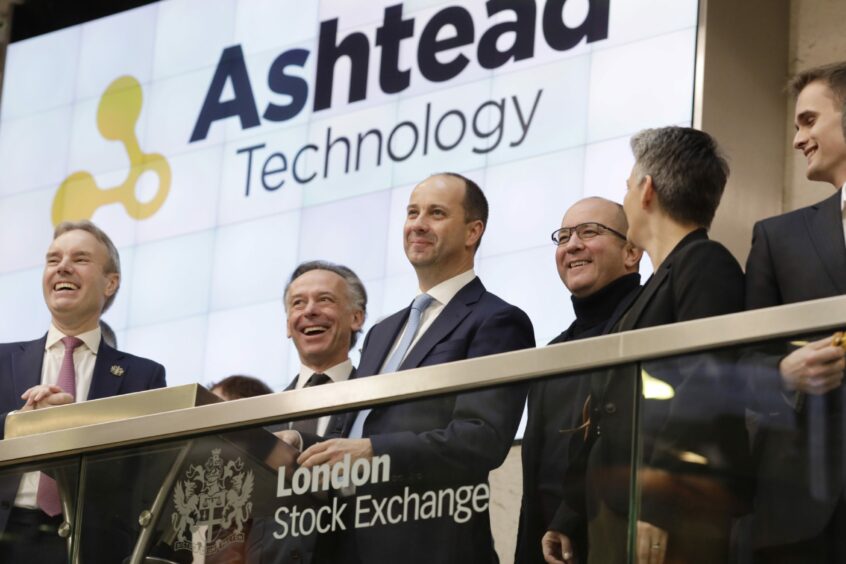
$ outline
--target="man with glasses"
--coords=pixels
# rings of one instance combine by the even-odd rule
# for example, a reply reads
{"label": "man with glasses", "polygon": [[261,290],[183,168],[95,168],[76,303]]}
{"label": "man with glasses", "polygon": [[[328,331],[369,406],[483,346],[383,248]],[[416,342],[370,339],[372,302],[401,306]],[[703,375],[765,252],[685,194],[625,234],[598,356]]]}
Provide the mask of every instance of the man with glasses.
{"label": "man with glasses", "polygon": [[[638,267],[643,252],[628,242],[625,235],[628,225],[621,205],[599,197],[590,197],[577,202],[564,214],[560,228],[552,233],[552,241],[556,245],[555,261],[561,281],[570,292],[576,318],[567,329],[549,343],[554,344],[600,335],[612,327],[637,293],[640,282]],[[544,562],[541,540],[563,497],[564,476],[582,442],[583,435],[579,429],[582,422],[582,409],[589,393],[588,376],[571,376],[539,381],[531,386],[528,398],[528,420],[522,443],[523,494],[515,561],[524,564]]]}

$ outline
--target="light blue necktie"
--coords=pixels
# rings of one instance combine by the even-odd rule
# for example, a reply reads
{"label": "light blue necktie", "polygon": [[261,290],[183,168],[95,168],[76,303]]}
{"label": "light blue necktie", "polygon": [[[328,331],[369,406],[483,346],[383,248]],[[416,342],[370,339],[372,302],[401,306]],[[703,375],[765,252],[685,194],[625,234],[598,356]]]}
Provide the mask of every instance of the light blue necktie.
{"label": "light blue necktie", "polygon": [[[417,296],[412,303],[409,316],[405,330],[397,347],[383,367],[380,373],[385,373],[396,372],[406,355],[411,344],[419,329],[422,314],[431,303],[433,299],[430,295],[424,293]],[[359,411],[349,433],[349,438],[361,438],[363,435],[363,426],[365,421],[372,409],[366,408]]]}

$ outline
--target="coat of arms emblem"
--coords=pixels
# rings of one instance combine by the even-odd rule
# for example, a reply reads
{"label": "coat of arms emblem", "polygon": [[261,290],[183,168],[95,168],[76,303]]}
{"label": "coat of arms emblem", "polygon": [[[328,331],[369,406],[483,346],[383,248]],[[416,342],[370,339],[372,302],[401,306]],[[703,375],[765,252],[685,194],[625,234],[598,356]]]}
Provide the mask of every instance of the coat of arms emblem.
{"label": "coat of arms emblem", "polygon": [[253,471],[245,469],[240,457],[234,460],[225,461],[220,455],[222,449],[213,449],[210,458],[202,465],[189,465],[184,478],[176,483],[173,496],[175,511],[172,515],[172,525],[176,533],[176,541],[173,545],[174,550],[189,550],[196,554],[214,554],[232,543],[244,541],[244,523],[249,519],[252,509],[251,495],[254,483]]}

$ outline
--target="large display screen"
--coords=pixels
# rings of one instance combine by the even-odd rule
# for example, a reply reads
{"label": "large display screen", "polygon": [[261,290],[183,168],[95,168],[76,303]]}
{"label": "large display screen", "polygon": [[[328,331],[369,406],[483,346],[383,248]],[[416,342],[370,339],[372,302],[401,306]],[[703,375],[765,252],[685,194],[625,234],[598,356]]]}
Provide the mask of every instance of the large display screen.
{"label": "large display screen", "polygon": [[402,251],[402,227],[407,199],[414,185],[433,172],[458,171],[483,186],[491,205],[490,219],[475,266],[488,289],[524,309],[534,322],[538,344],[546,343],[574,319],[569,294],[558,277],[550,237],[568,206],[586,195],[601,195],[621,202],[632,161],[628,137],[644,127],[692,123],[697,0],[529,0],[519,1],[392,0],[174,0],[155,4],[12,44],[8,50],[0,111],[0,341],[26,340],[44,335],[50,319],[41,294],[41,272],[55,222],[88,217],[107,231],[121,250],[123,287],[105,319],[116,329],[120,348],[164,363],[170,384],[213,381],[234,373],[256,375],[280,390],[298,370],[298,358],[286,335],[281,292],[291,271],[301,260],[324,259],[348,265],[362,277],[369,294],[367,329],[385,315],[409,304],[417,290],[416,278]]}

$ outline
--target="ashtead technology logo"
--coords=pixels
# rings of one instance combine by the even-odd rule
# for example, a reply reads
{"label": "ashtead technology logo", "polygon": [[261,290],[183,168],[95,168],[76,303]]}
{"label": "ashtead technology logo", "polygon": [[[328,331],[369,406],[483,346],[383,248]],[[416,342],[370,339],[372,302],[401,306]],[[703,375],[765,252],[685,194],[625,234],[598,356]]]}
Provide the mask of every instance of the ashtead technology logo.
{"label": "ashtead technology logo", "polygon": [[[122,184],[109,188],[100,188],[91,173],[84,171],[74,172],[62,182],[54,198],[52,209],[52,219],[54,226],[63,221],[89,219],[99,207],[115,203],[121,203],[129,215],[138,220],[149,218],[159,210],[167,198],[171,183],[171,169],[164,156],[157,153],[146,153],[141,150],[136,131],[136,126],[141,110],[143,97],[141,85],[133,76],[120,76],[109,85],[100,99],[97,115],[97,126],[103,138],[123,143],[129,159],[130,168],[127,178]],[[136,195],[136,185],[141,175],[147,172],[154,172],[160,181],[155,196],[148,202],[141,202]]]}
{"label": "ashtead technology logo", "polygon": [[175,550],[188,550],[195,554],[211,555],[218,552],[233,543],[245,541],[244,524],[250,517],[252,510],[251,496],[254,482],[252,470],[244,471],[244,465],[240,458],[225,462],[220,455],[222,449],[213,449],[210,458],[202,465],[190,465],[185,475],[187,479],[176,483],[173,500],[176,511],[172,515],[172,526],[178,537],[173,545]]}

